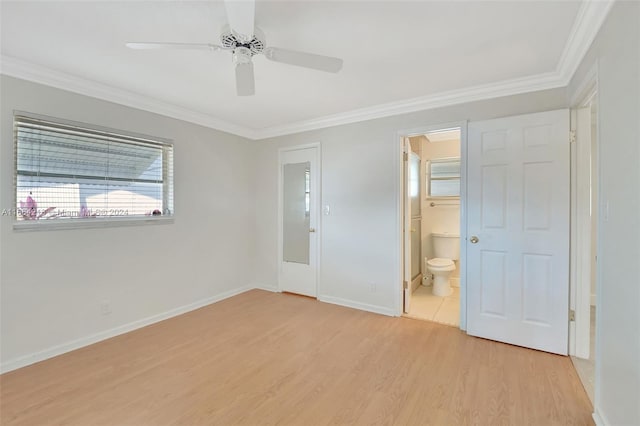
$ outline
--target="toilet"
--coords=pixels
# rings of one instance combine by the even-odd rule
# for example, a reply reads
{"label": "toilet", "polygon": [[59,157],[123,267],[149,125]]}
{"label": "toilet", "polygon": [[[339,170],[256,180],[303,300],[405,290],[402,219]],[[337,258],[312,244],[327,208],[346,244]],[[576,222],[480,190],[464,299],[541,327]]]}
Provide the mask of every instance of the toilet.
{"label": "toilet", "polygon": [[432,291],[433,295],[444,297],[448,296],[453,292],[450,283],[450,275],[456,268],[454,261],[459,259],[460,249],[460,239],[459,235],[450,233],[432,233],[431,236],[433,244],[435,257],[427,260],[427,269],[434,276],[433,289]]}

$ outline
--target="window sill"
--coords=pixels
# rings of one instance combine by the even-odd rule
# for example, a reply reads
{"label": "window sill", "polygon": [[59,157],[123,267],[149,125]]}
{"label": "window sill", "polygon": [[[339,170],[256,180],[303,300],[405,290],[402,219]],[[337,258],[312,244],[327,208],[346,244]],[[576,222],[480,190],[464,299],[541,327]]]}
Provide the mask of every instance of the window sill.
{"label": "window sill", "polygon": [[95,218],[60,220],[50,220],[16,221],[13,225],[13,230],[22,232],[31,231],[75,230],[76,229],[109,228],[114,227],[139,226],[169,224],[174,223],[174,216],[161,216],[159,217],[114,218]]}

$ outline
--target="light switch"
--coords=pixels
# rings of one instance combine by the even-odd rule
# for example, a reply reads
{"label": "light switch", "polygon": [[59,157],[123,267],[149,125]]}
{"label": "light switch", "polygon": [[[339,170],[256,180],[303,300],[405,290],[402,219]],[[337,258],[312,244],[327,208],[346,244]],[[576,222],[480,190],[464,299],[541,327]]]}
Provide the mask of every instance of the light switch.
{"label": "light switch", "polygon": [[325,216],[329,216],[331,213],[330,205],[325,205],[323,211]]}

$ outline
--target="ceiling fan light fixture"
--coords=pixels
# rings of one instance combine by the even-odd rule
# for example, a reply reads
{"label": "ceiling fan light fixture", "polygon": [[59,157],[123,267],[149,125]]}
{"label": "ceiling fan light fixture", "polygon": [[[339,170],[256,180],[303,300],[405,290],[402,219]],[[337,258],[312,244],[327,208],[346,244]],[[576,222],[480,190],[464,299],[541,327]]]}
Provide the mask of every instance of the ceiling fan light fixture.
{"label": "ceiling fan light fixture", "polygon": [[244,47],[236,47],[233,51],[232,60],[235,65],[242,64],[246,64],[251,62],[252,54],[251,49]]}
{"label": "ceiling fan light fixture", "polygon": [[255,0],[224,0],[227,12],[228,25],[223,26],[220,37],[221,45],[201,43],[162,43],[158,42],[126,43],[127,47],[134,49],[189,49],[224,50],[232,53],[232,62],[235,66],[236,88],[238,96],[250,96],[255,94],[255,83],[252,57],[257,54],[264,54],[268,60],[285,64],[332,73],[337,73],[342,69],[343,59],[274,47],[266,48],[266,40],[263,32],[255,26]]}

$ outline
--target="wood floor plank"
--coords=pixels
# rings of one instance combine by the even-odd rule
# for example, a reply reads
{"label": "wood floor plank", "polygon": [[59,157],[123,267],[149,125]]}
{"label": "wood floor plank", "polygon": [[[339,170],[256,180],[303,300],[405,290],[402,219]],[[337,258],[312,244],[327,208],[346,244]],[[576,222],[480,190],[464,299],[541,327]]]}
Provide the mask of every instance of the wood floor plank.
{"label": "wood floor plank", "polygon": [[569,358],[471,337],[455,328],[406,318],[392,318],[319,302],[312,299],[254,290],[203,308],[0,376],[0,425],[14,425],[322,425],[363,424],[370,425],[592,425],[590,403]]}

